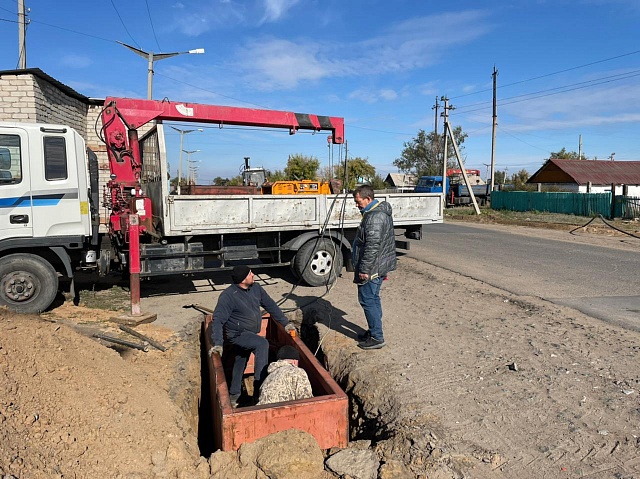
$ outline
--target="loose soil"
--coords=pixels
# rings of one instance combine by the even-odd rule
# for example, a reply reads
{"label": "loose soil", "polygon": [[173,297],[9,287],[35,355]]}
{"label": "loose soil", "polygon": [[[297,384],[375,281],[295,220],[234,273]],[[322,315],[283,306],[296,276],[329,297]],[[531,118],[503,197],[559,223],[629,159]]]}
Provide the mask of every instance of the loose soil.
{"label": "loose soil", "polygon": [[[319,334],[326,364],[350,395],[352,439],[372,439],[377,456],[388,464],[403,462],[412,474],[403,477],[448,479],[453,478],[627,478],[640,478],[640,375],[637,367],[640,333],[617,328],[566,308],[531,297],[517,297],[479,282],[407,257],[401,257],[398,270],[384,284],[382,293],[387,347],[378,351],[358,350],[354,337],[366,327],[356,296],[356,287],[345,274],[329,292],[320,288],[295,288],[281,278],[266,278],[265,287],[274,299],[286,298],[283,307],[304,306],[303,338]],[[201,457],[198,445],[198,402],[200,370],[199,327],[202,316],[181,307],[196,302],[212,307],[225,285],[222,278],[210,289],[195,287],[181,295],[147,295],[142,304],[144,311],[158,313],[158,321],[135,328],[169,347],[166,353],[153,349],[146,353],[100,342],[90,336],[98,329],[113,336],[120,333],[110,319],[114,312],[64,304],[39,317],[0,313],[0,478],[89,477],[221,477],[213,459]],[[392,477],[381,468],[379,477]]]}

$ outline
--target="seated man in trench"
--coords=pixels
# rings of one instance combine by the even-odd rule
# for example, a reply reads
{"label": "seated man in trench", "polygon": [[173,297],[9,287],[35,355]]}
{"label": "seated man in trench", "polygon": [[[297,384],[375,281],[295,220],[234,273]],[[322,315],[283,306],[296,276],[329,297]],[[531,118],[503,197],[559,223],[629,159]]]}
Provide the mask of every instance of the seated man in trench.
{"label": "seated man in trench", "polygon": [[268,375],[261,385],[260,389],[258,405],[309,398],[313,397],[312,390],[307,374],[302,368],[298,367],[299,353],[295,347],[288,345],[284,345],[278,351],[277,356],[277,360],[268,366]]}
{"label": "seated man in trench", "polygon": [[236,407],[241,394],[242,381],[245,368],[251,353],[255,355],[254,389],[254,400],[258,398],[259,388],[267,373],[269,343],[266,338],[259,336],[262,322],[261,306],[277,321],[284,326],[286,331],[290,332],[295,330],[295,326],[290,323],[276,303],[259,284],[254,282],[254,275],[248,266],[242,265],[233,268],[232,275],[233,284],[223,291],[219,298],[213,314],[213,321],[210,331],[211,348],[209,354],[223,354],[223,349],[234,354],[234,361],[229,391],[232,407]]}

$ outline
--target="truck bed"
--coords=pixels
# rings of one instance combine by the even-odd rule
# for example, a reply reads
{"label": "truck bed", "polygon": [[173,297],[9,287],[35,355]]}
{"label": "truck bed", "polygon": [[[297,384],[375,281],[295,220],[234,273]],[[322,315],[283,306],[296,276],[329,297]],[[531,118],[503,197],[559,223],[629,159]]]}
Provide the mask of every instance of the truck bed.
{"label": "truck bed", "polygon": [[[355,205],[351,194],[342,195],[168,195],[166,201],[164,233],[168,236],[190,234],[196,235],[298,230],[320,230],[329,216],[328,226],[332,228],[356,228],[362,217]],[[398,227],[442,222],[443,218],[441,195],[436,193],[393,193],[376,195],[377,199],[389,202],[393,209],[394,225]]]}

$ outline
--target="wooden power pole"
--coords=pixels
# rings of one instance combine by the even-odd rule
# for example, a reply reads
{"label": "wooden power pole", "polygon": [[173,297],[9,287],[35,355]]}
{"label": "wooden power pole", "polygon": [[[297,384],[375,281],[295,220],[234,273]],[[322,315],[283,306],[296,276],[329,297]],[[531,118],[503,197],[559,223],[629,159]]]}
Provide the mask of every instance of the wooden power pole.
{"label": "wooden power pole", "polygon": [[19,69],[26,69],[26,20],[25,11],[24,0],[18,0],[18,14],[19,34],[18,47],[19,49],[18,66]]}
{"label": "wooden power pole", "polygon": [[495,145],[496,139],[497,117],[497,77],[498,73],[494,64],[494,68],[492,76],[493,78],[493,111],[492,134],[491,164],[491,176],[490,191],[493,192],[495,183],[494,179],[495,173]]}

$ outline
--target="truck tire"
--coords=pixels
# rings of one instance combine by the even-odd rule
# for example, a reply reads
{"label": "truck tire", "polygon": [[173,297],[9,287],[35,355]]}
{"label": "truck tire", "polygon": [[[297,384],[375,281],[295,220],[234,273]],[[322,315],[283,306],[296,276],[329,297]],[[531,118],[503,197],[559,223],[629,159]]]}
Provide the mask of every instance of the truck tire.
{"label": "truck tire", "polygon": [[295,256],[293,263],[293,272],[309,286],[321,286],[333,283],[341,272],[343,265],[343,256],[339,245],[327,238],[317,238],[309,241],[302,245]]}
{"label": "truck tire", "polygon": [[58,275],[50,263],[37,255],[22,253],[17,253],[0,258],[0,305],[4,306],[13,311],[20,313],[39,313],[47,309],[52,303],[58,292]]}

